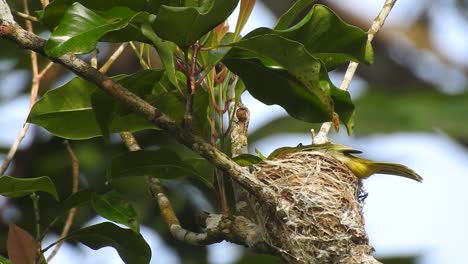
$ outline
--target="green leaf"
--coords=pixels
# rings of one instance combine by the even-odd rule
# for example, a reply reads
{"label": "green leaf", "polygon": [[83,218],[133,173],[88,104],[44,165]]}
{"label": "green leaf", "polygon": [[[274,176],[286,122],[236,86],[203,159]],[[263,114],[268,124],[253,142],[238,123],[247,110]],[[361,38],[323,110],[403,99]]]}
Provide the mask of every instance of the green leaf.
{"label": "green leaf", "polygon": [[206,160],[202,158],[191,158],[189,159],[185,159],[182,161],[186,164],[190,165],[196,172],[198,176],[197,178],[202,181],[205,185],[211,188],[213,187],[212,183],[214,182],[214,177],[215,167],[210,163]]}
{"label": "green leaf", "polygon": [[[176,121],[181,122],[183,119],[185,108],[185,99],[181,93],[174,87],[166,83],[161,86],[159,82],[155,87],[158,90],[156,95],[151,96],[150,102],[158,107],[163,112]],[[202,89],[198,89],[194,95],[193,114],[193,132],[197,135],[207,139],[210,137],[210,127],[207,118],[208,105],[209,100],[207,92]]]}
{"label": "green leaf", "polygon": [[286,29],[291,26],[291,25],[300,13],[307,7],[316,0],[298,0],[282,15],[280,17],[277,22],[276,26],[273,28],[276,30],[282,30]]}
{"label": "green leaf", "polygon": [[0,176],[0,195],[14,198],[15,197],[20,197],[29,195],[35,192],[45,192],[51,194],[56,200],[60,200],[54,184],[49,177],[44,176],[40,177],[32,178],[17,178],[9,176]]}
{"label": "green leaf", "polygon": [[6,258],[0,255],[0,264],[12,264],[12,262]]}
{"label": "green leaf", "polygon": [[[338,88],[333,85],[331,88],[331,96],[334,102],[334,110],[339,116],[340,120],[345,126],[347,130],[348,135],[351,135],[354,129],[354,122],[355,108],[354,104],[351,99],[349,92],[342,90]],[[330,83],[332,82],[327,82]]]}
{"label": "green leaf", "polygon": [[73,4],[77,2],[89,9],[97,11],[106,11],[114,7],[118,6],[122,7],[126,7],[136,12],[145,10],[147,4],[147,0],[119,0],[107,1],[85,0],[54,0],[48,5],[46,7],[41,17],[41,22],[45,24],[49,29],[54,29],[59,23],[61,19],[69,8]]}
{"label": "green leaf", "polygon": [[325,6],[316,4],[302,21],[290,28],[283,30],[274,30],[284,37],[302,43],[309,53],[315,57],[320,59],[325,65],[328,71],[332,70],[338,66],[351,60],[353,61],[362,62],[369,64],[373,62],[373,53],[372,48],[367,39],[367,33],[355,26],[346,23],[331,10]]}
{"label": "green leaf", "polygon": [[169,6],[178,6],[182,7],[184,1],[176,0],[149,0],[148,6],[146,10],[147,11],[153,14],[157,14],[159,10],[160,7],[164,5]]}
{"label": "green leaf", "polygon": [[257,164],[263,161],[264,160],[260,157],[250,154],[241,154],[241,155],[234,157],[233,160],[238,164],[242,166],[249,166]]}
{"label": "green leaf", "polygon": [[74,3],[67,11],[47,42],[45,49],[46,55],[53,57],[59,57],[67,53],[81,54],[90,52],[95,48],[97,41],[110,31],[114,31],[126,27],[137,13],[126,7],[115,7],[101,14],[98,14],[78,3]]}
{"label": "green leaf", "polygon": [[80,229],[70,234],[67,238],[73,240],[80,242],[89,247],[95,250],[109,246],[114,248],[125,263],[146,264],[150,262],[151,256],[151,249],[141,235],[136,233],[129,229],[121,228],[112,223],[106,222]]}
{"label": "green leaf", "polygon": [[93,193],[90,190],[86,189],[85,190],[81,190],[71,195],[64,200],[60,205],[60,213],[58,214],[63,214],[67,212],[72,208],[80,206],[90,201]]}
{"label": "green leaf", "polygon": [[103,217],[111,221],[122,224],[128,227],[136,233],[139,233],[140,229],[136,211],[130,203],[122,197],[122,195],[117,192],[113,190],[101,195],[93,193],[92,198],[92,205],[96,212]]}
{"label": "green leaf", "polygon": [[152,42],[154,46],[157,51],[162,63],[163,63],[166,74],[171,83],[176,87],[179,85],[177,79],[176,74],[174,52],[176,51],[177,47],[175,43],[168,41],[164,41],[157,36],[149,24],[146,23],[141,26],[141,30],[144,36],[148,38]]}
{"label": "green leaf", "polygon": [[189,6],[184,7],[163,5],[159,7],[158,13],[152,26],[157,34],[159,36],[163,39],[171,41],[175,43],[181,48],[185,48],[196,42],[201,37],[226,19],[233,11],[237,5],[239,0],[206,0],[208,1],[202,1],[201,7]]}
{"label": "green leaf", "polygon": [[41,126],[45,128],[55,135],[61,137],[71,139],[83,139],[95,137],[101,135],[92,111],[90,99],[91,94],[95,89],[94,85],[79,77],[76,77],[63,86],[53,90],[48,91],[34,106],[29,114],[28,121]]}
{"label": "green leaf", "polygon": [[193,110],[193,133],[209,141],[211,134],[211,128],[208,119],[209,97],[208,93],[202,89],[198,89],[194,95]]}
{"label": "green leaf", "polygon": [[[292,117],[312,123],[319,122],[332,121],[334,111],[346,127],[349,135],[353,128],[354,107],[348,92],[339,90],[330,80],[327,72],[331,69],[350,60],[369,63],[372,61],[372,50],[367,40],[367,34],[358,28],[345,23],[329,9],[321,5],[315,5],[304,19],[293,27],[282,30],[275,30],[264,28],[260,28],[251,32],[240,41],[232,45],[233,47],[224,58],[223,62],[235,73],[241,77],[250,93],[259,100],[268,105],[277,104],[283,107]],[[280,22],[279,28],[283,29],[292,21],[294,14],[310,2],[304,1],[291,9]]]}
{"label": "green leaf", "polygon": [[234,45],[223,60],[227,67],[236,74],[241,77],[250,93],[259,100],[268,105],[277,104],[281,106],[292,116],[298,119],[310,122],[323,122],[332,119],[333,107],[332,101],[329,95],[331,91],[324,91],[320,85],[321,62],[309,54],[302,44],[287,39],[278,35],[268,34],[244,39]]}
{"label": "green leaf", "polygon": [[185,162],[174,152],[165,149],[155,150],[156,151],[144,150],[124,153],[124,154],[117,157],[112,160],[107,173],[110,178],[114,179],[122,177],[145,176],[149,176],[166,179],[175,179],[186,176],[193,176],[197,179],[200,180],[206,184],[211,184],[206,179],[206,175],[200,175],[198,171],[187,162]]}
{"label": "green leaf", "polygon": [[[27,121],[41,126],[57,136],[69,139],[86,139],[103,135],[96,119],[95,114],[96,111],[101,126],[112,133],[126,131],[133,132],[145,129],[156,128],[140,115],[132,112],[114,99],[106,99],[94,100],[94,106],[90,97],[99,89],[94,85],[81,78],[76,77],[62,87],[49,91],[34,105]],[[154,84],[161,77],[161,72],[155,71],[142,71],[125,78],[121,78],[118,82],[130,89],[134,89],[136,93],[142,93],[149,92]],[[111,98],[103,93],[99,96]],[[100,104],[98,102],[108,102]]]}
{"label": "green leaf", "polygon": [[[110,133],[114,132],[131,131],[136,131],[149,128],[154,128],[154,126],[142,116],[131,112],[131,110],[110,96],[100,89],[96,88],[91,97],[92,110],[103,137],[108,137]],[[143,98],[151,93],[154,85],[162,78],[164,71],[144,70],[122,78],[117,78],[119,83],[131,91],[138,96]]]}

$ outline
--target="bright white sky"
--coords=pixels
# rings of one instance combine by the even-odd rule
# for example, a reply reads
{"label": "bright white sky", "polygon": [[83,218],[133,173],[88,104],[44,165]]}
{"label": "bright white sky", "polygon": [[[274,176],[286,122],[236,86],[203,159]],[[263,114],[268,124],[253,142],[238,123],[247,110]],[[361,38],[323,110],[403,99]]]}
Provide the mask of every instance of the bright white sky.
{"label": "bright white sky", "polygon": [[[372,244],[376,250],[376,255],[385,256],[406,254],[421,256],[419,264],[466,264],[466,258],[463,253],[468,245],[466,238],[468,234],[468,215],[466,209],[468,202],[468,177],[464,172],[468,171],[468,154],[465,149],[443,134],[435,132],[431,134],[401,134],[379,135],[363,138],[350,138],[343,134],[335,135],[334,142],[349,145],[364,151],[366,157],[376,160],[402,163],[412,168],[424,177],[424,182],[420,184],[403,178],[384,175],[376,175],[365,181],[365,187],[369,193],[365,207],[366,226]],[[468,36],[466,26],[462,26],[458,18],[448,14],[434,26],[435,30],[444,32],[444,36],[439,35],[434,41],[444,46],[444,51],[466,64],[468,60],[468,53],[464,36]],[[27,115],[28,98],[18,98],[0,106],[0,126],[3,130],[0,134],[0,144],[8,145],[13,142]],[[52,263],[122,263],[114,250],[109,248],[97,252],[82,246],[78,252],[66,244]],[[251,132],[277,115],[286,113],[279,106],[264,106],[246,94],[244,101],[251,110]],[[143,226],[142,233],[152,247],[154,257],[152,263],[176,264],[180,262],[176,255],[168,249],[155,233]],[[306,134],[280,135],[259,142],[251,148],[257,148],[263,153],[267,154],[277,147],[310,142],[310,135]],[[400,25],[415,20],[413,15],[421,11],[417,7],[422,0],[398,1],[387,25]],[[212,263],[232,263],[239,255],[239,248],[227,243],[210,246],[210,259]],[[372,21],[384,1],[373,1],[351,0],[353,1],[337,1],[348,9],[360,9],[358,13]],[[253,18],[247,23],[245,33],[259,26],[273,27],[274,23],[274,16],[266,11],[259,2],[253,12]],[[12,93],[16,83],[23,78],[24,73],[14,73],[6,80],[0,81],[0,92],[7,90]],[[235,26],[236,12],[229,21],[231,28]],[[356,93],[360,85],[350,91]],[[91,224],[103,221],[97,218]],[[1,69],[10,66],[0,64]],[[447,42],[452,46],[447,50]]]}

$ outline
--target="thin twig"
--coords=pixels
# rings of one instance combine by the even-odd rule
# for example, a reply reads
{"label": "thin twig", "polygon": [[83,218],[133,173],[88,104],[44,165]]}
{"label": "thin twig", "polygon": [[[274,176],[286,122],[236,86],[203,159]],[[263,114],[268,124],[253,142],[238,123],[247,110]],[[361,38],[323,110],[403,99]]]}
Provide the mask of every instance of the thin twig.
{"label": "thin twig", "polygon": [[99,70],[102,73],[106,73],[113,64],[123,52],[128,45],[128,42],[125,42],[120,45],[109,58]]}
{"label": "thin twig", "polygon": [[42,79],[42,78],[47,72],[54,64],[53,62],[49,62],[41,71],[39,74],[39,78]]}
{"label": "thin twig", "polygon": [[[204,244],[204,242],[208,237],[208,233],[195,233],[182,228],[173,208],[161,185],[159,179],[149,176],[146,177],[146,178],[150,192],[154,200],[156,200],[161,211],[161,214],[172,233],[174,237],[180,240],[193,244]],[[129,150],[130,151],[137,151],[142,150],[134,136],[129,132],[123,132],[119,134],[121,138]]]}
{"label": "thin twig", "polygon": [[[381,10],[378,15],[374,20],[368,32],[368,41],[371,42],[376,34],[382,27],[386,19],[397,0],[386,0]],[[329,140],[327,136],[330,129],[332,125],[332,122],[326,122],[322,124],[319,132],[313,139],[313,144],[323,144],[329,142]],[[350,84],[358,66],[358,62],[350,62],[340,87],[341,90],[348,90]]]}
{"label": "thin twig", "polygon": [[36,240],[39,241],[41,235],[40,218],[39,199],[39,195],[35,194],[37,193],[32,193],[30,196],[30,197],[32,201],[34,214],[35,222]]}
{"label": "thin twig", "polygon": [[[29,108],[31,109],[35,102],[37,98],[39,88],[41,79],[53,63],[49,63],[39,74],[38,60],[36,52],[30,51],[30,56],[32,71],[30,102]],[[0,167],[0,175],[4,174],[8,168],[16,153],[29,128],[30,124],[25,122],[17,137],[8,152]],[[25,21],[28,32],[33,33],[33,27],[31,21],[27,20]],[[24,14],[29,16],[29,9],[27,0],[23,0],[24,8]]]}
{"label": "thin twig", "polygon": [[91,66],[92,67],[97,69],[98,63],[97,57],[98,55],[98,50],[96,49],[94,49],[91,54],[90,64]]}
{"label": "thin twig", "polygon": [[14,10],[12,10],[12,13],[22,18],[35,22],[39,22],[39,19],[35,17],[28,14],[24,13]]}
{"label": "thin twig", "polygon": [[[76,212],[77,208],[71,208],[68,213],[65,223],[60,236],[59,242],[55,246],[52,252],[47,258],[47,262],[50,262],[58,252],[65,240],[64,239],[68,234],[73,222]],[[72,148],[68,141],[65,141],[64,143],[70,158],[72,167],[72,194],[77,193],[79,186],[79,161]]]}
{"label": "thin twig", "polygon": [[5,159],[4,159],[0,168],[0,175],[4,175],[15,155],[19,147],[19,146],[26,134],[30,125],[29,123],[25,123],[19,133],[15,141],[10,148]]}

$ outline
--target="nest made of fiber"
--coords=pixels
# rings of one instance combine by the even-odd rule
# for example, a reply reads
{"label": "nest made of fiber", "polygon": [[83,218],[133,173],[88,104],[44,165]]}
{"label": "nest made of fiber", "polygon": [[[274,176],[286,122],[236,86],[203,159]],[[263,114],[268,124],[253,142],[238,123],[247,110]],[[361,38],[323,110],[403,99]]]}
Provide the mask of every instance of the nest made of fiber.
{"label": "nest made of fiber", "polygon": [[259,215],[257,221],[263,226],[265,241],[279,250],[284,257],[294,263],[363,263],[362,257],[370,256],[372,249],[368,244],[368,240],[364,227],[364,222],[361,203],[359,197],[361,187],[358,178],[341,162],[320,152],[310,151],[301,151],[282,155],[272,160],[266,160],[255,167],[257,178],[267,185],[276,195],[276,208],[267,208],[264,204],[257,202]]}

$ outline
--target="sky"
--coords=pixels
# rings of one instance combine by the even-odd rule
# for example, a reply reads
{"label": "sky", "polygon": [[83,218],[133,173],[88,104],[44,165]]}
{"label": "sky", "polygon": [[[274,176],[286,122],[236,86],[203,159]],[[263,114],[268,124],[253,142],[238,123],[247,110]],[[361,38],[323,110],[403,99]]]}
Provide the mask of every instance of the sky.
{"label": "sky", "polygon": [[[386,175],[374,175],[363,183],[369,194],[364,207],[366,226],[371,243],[376,249],[376,256],[409,255],[419,255],[419,264],[465,264],[467,259],[462,254],[468,245],[466,238],[468,234],[468,214],[465,207],[468,203],[468,193],[465,189],[468,184],[468,178],[464,172],[468,171],[468,151],[442,132],[444,128],[435,128],[433,133],[402,133],[375,135],[368,137],[356,138],[332,132],[334,142],[351,146],[364,152],[364,157],[374,160],[401,163],[411,168],[423,176],[424,180],[422,184],[398,177]],[[444,38],[435,37],[434,42],[460,63],[468,64],[468,52],[465,39],[467,35],[466,23],[462,25],[459,17],[454,16],[444,9],[440,9],[446,16],[442,19],[436,21],[433,29],[435,33],[441,32]],[[3,129],[0,135],[0,144],[7,146],[13,142],[27,115],[28,97],[21,97],[0,105],[0,125]],[[82,246],[78,252],[66,244],[52,263],[122,263],[114,250],[110,248],[102,249],[97,252]],[[256,111],[251,111],[250,132],[277,116],[286,114],[280,106],[265,106],[247,94],[242,98],[246,106]],[[281,134],[258,142],[250,148],[257,148],[266,155],[279,146],[294,146],[299,143],[310,144],[310,134]],[[166,247],[157,234],[148,228],[142,227],[142,234],[152,247],[153,254],[157,253],[157,260],[153,259],[152,263],[180,264],[176,254]],[[398,1],[388,20],[387,26],[402,26],[413,21],[414,15],[421,11],[418,7],[421,0],[413,1]],[[224,264],[231,263],[241,254],[239,247],[226,243],[209,246],[210,263]],[[359,9],[359,14],[372,21],[384,1],[338,1],[344,8]],[[274,16],[262,7],[260,1],[253,11],[253,19],[248,21],[244,33],[260,26],[274,27]],[[15,84],[25,76],[26,72],[17,72],[0,81],[0,92],[14,94]],[[363,83],[355,80],[350,91],[355,98],[362,89]],[[0,70],[8,69],[11,65],[3,61],[0,65]],[[89,225],[104,221],[101,217],[91,220]],[[235,25],[235,12],[229,21],[232,29]],[[341,76],[337,75],[332,78],[335,84],[339,84]],[[52,242],[55,237],[49,237],[45,239]],[[29,144],[27,137],[23,145]]]}

